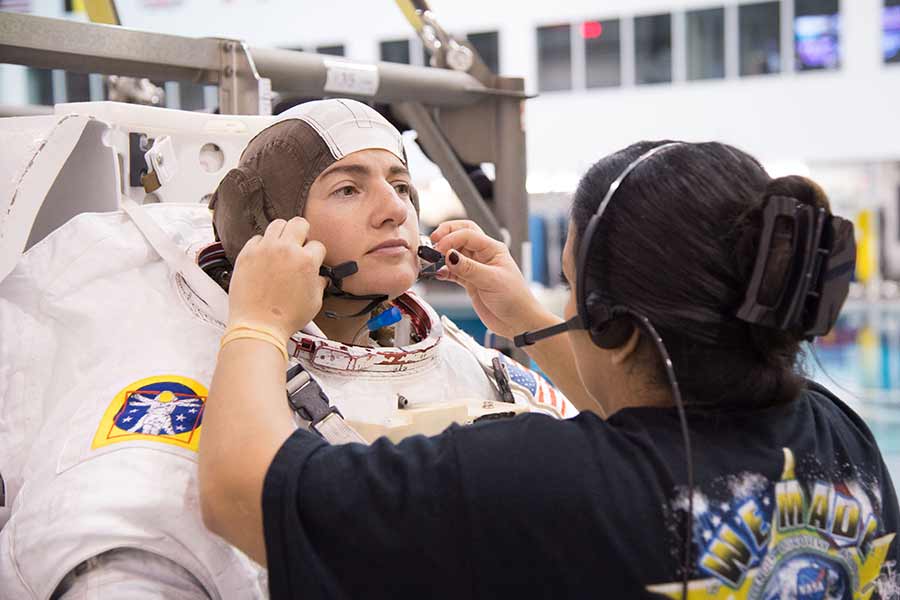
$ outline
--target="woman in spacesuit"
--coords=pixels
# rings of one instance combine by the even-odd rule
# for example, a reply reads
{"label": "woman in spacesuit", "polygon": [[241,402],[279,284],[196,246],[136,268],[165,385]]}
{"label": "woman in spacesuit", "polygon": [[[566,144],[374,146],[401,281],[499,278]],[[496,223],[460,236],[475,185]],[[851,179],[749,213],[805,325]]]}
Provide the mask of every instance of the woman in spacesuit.
{"label": "woman in spacesuit", "polygon": [[[499,353],[483,349],[447,319],[440,319],[429,305],[409,291],[420,271],[419,258],[418,200],[411,182],[400,133],[373,109],[353,100],[327,100],[302,104],[281,115],[283,120],[260,133],[246,148],[237,167],[224,178],[212,200],[213,220],[222,251],[210,247],[200,260],[206,270],[226,288],[236,256],[252,236],[261,234],[272,220],[301,215],[310,223],[310,239],[320,241],[326,250],[325,263],[336,271],[352,261],[358,270],[350,276],[332,279],[320,312],[309,327],[293,336],[289,353],[297,358],[349,420],[370,423],[392,418],[402,394],[408,408],[427,403],[503,401],[501,390],[511,383],[518,403],[559,417],[572,416],[575,411],[558,391]],[[502,361],[502,369],[495,368],[494,359]]]}

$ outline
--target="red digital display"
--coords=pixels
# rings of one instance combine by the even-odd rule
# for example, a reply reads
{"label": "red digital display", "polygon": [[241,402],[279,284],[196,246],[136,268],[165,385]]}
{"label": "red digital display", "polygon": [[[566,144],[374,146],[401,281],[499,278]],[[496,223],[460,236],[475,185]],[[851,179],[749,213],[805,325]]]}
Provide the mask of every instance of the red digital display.
{"label": "red digital display", "polygon": [[603,27],[601,22],[597,21],[587,21],[582,24],[582,37],[585,39],[595,39],[601,37],[603,32]]}

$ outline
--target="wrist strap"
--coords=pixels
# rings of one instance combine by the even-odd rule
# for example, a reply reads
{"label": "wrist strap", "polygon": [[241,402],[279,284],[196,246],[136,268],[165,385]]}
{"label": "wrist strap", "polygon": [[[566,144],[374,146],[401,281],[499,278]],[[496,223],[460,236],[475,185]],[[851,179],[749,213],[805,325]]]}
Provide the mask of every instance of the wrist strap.
{"label": "wrist strap", "polygon": [[230,342],[239,339],[254,339],[270,343],[278,349],[287,363],[290,357],[287,352],[285,343],[273,332],[266,328],[242,324],[228,327],[220,343],[220,349]]}

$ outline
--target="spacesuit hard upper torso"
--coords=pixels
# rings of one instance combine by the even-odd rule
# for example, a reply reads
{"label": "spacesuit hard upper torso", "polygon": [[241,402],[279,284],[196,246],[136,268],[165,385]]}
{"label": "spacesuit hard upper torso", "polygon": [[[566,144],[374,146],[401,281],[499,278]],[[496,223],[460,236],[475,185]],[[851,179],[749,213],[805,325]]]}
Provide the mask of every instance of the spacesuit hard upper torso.
{"label": "spacesuit hard upper torso", "polygon": [[[155,554],[184,568],[212,598],[253,598],[265,595],[264,570],[203,527],[197,490],[197,453],[204,404],[224,326],[205,301],[153,251],[132,221],[123,213],[81,214],[31,249],[0,287],[0,469],[6,488],[6,505],[0,509],[0,598],[49,598],[67,574],[88,559],[115,548],[132,548]],[[499,401],[498,385],[489,375],[495,352],[481,348],[448,321],[442,322],[429,306],[411,294],[400,299],[412,337],[408,346],[386,349],[349,347],[311,334],[298,334],[290,348],[348,420],[361,426],[377,424],[375,432],[412,434],[397,406],[401,395],[413,413],[424,404],[465,404],[480,410]],[[207,210],[202,206],[156,205],[147,210],[182,250],[194,254],[213,239]],[[573,416],[577,411],[540,377],[503,358],[515,404],[562,417]]]}

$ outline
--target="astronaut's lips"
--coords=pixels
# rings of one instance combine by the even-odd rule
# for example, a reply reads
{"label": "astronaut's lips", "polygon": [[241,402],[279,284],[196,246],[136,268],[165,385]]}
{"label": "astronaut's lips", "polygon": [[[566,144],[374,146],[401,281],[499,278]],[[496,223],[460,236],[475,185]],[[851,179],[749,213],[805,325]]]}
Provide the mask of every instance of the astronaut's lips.
{"label": "astronaut's lips", "polygon": [[387,240],[379,244],[368,251],[367,254],[371,254],[385,256],[401,255],[409,252],[409,243],[406,241],[400,238]]}

